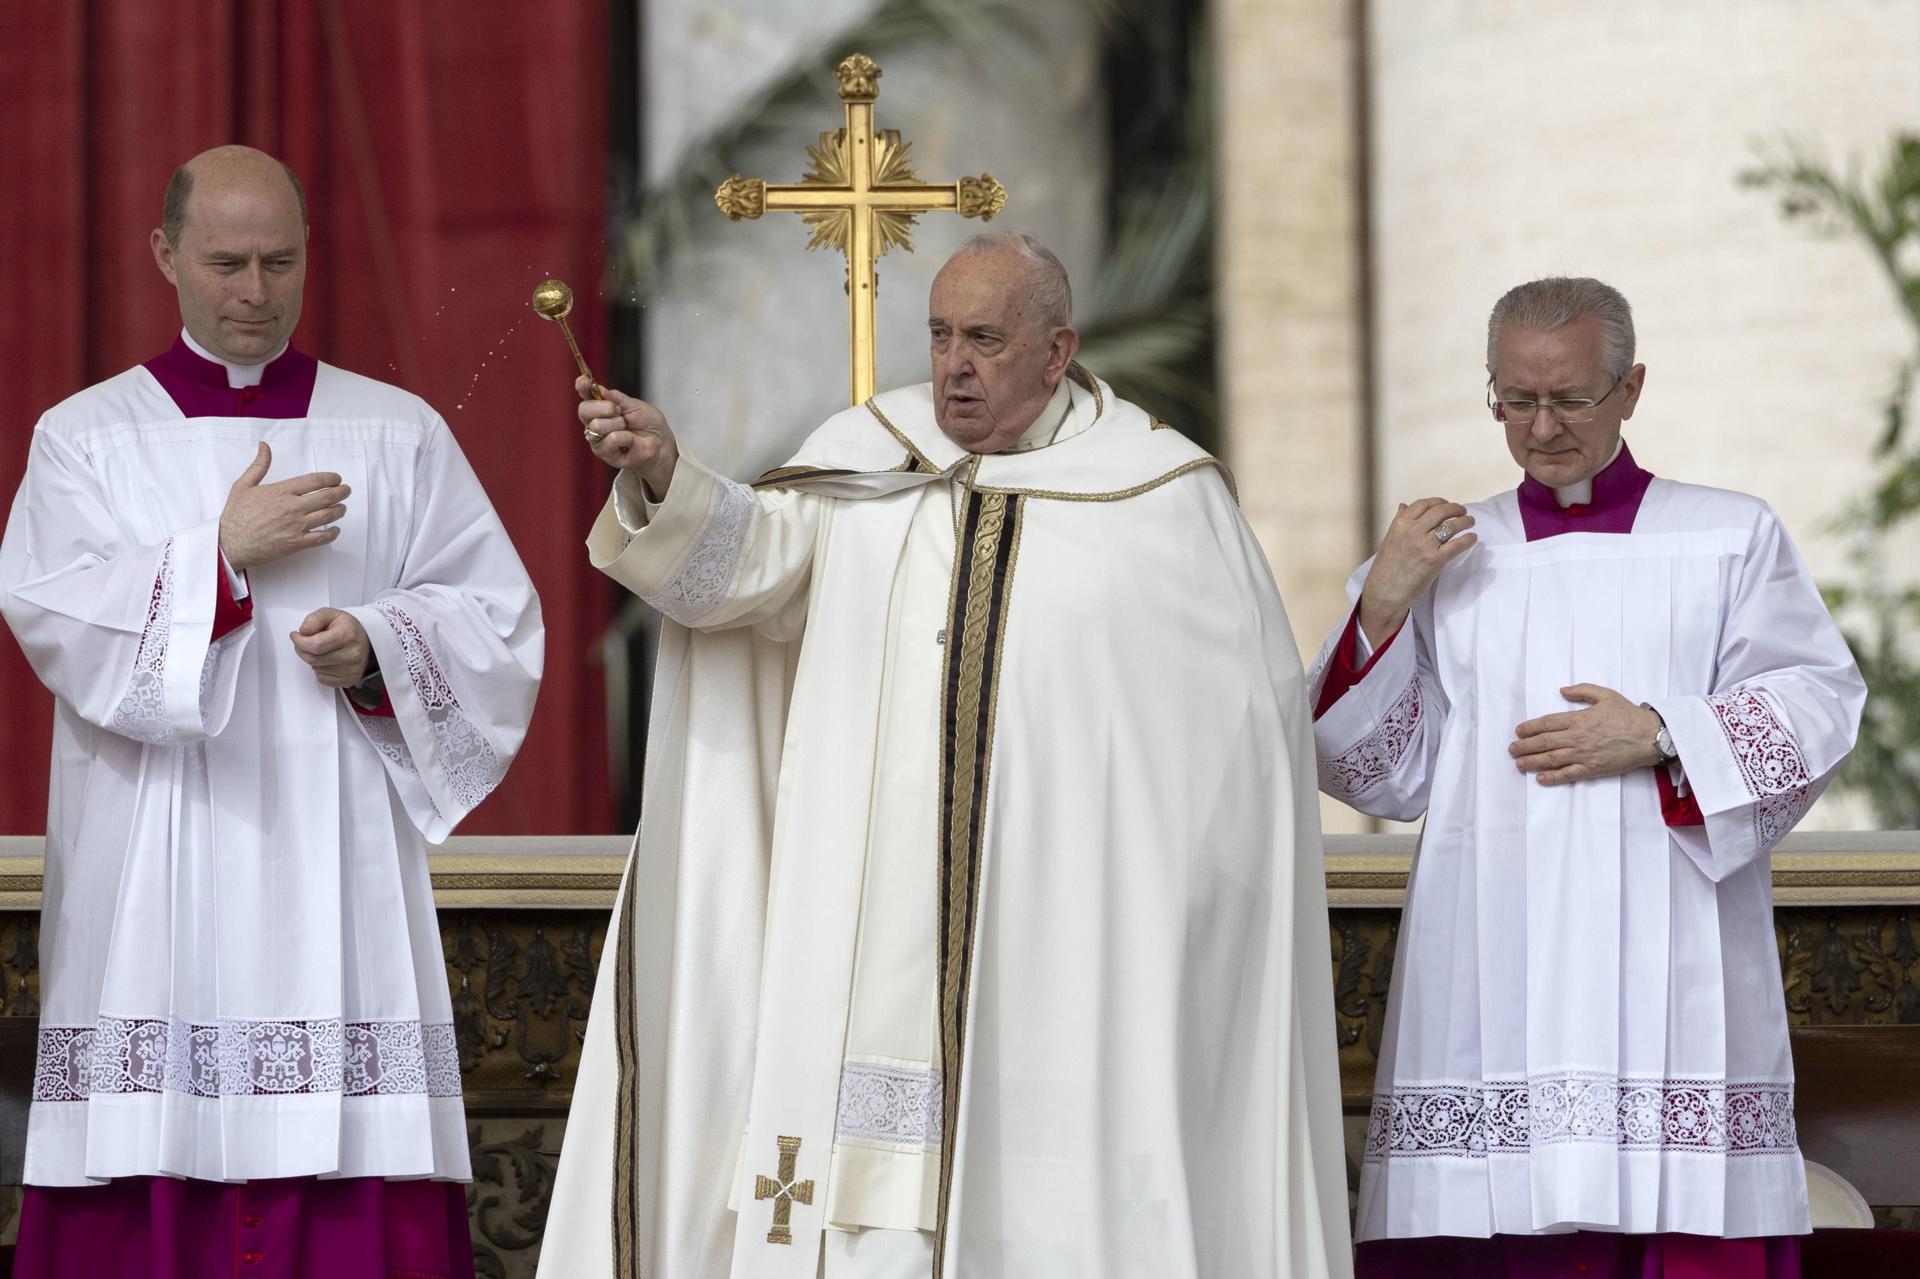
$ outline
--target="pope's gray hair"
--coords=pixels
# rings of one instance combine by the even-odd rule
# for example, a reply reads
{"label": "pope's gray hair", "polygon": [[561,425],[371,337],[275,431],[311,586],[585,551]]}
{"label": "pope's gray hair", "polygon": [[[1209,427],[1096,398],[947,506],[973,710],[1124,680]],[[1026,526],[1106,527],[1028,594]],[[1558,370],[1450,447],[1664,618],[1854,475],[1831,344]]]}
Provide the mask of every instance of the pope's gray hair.
{"label": "pope's gray hair", "polygon": [[953,257],[974,253],[1013,252],[1036,267],[1029,275],[1027,302],[1036,320],[1042,327],[1070,326],[1072,322],[1072,292],[1067,270],[1059,258],[1031,234],[1012,231],[993,231],[975,234],[962,243]]}
{"label": "pope's gray hair", "polygon": [[1603,362],[1608,373],[1619,379],[1634,367],[1635,337],[1631,308],[1626,298],[1616,289],[1596,279],[1581,277],[1547,277],[1513,287],[1497,301],[1490,314],[1487,333],[1487,370],[1493,377],[1497,339],[1504,325],[1548,333],[1591,315],[1601,323]]}

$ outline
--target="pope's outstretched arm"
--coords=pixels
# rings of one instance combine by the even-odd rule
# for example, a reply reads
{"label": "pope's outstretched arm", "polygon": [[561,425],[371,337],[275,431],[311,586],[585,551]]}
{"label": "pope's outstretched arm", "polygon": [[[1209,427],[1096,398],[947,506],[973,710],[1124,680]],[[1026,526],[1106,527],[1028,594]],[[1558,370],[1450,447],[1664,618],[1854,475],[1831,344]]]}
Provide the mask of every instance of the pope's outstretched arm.
{"label": "pope's outstretched arm", "polygon": [[[672,620],[704,631],[751,624],[777,639],[795,638],[804,624],[807,586],[823,508],[820,498],[792,492],[757,494],[752,488],[717,474],[683,452],[660,409],[610,388],[601,388],[604,398],[584,399],[578,411],[594,454],[617,472],[613,492],[587,539],[592,563]],[[592,395],[594,387],[583,379],[577,384],[582,395]]]}

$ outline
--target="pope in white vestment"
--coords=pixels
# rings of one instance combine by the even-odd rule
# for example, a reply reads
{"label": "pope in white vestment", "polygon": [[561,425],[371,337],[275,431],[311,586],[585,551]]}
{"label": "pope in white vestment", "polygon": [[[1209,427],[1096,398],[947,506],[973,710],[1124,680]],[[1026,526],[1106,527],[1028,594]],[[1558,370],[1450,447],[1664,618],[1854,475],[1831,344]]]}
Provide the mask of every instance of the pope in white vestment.
{"label": "pope in white vestment", "polygon": [[[1323,875],[1302,675],[1278,594],[1219,463],[1076,367],[1059,263],[1024,237],[982,237],[954,257],[933,288],[934,382],[890,392],[829,419],[785,466],[747,487],[679,453],[665,492],[642,468],[625,468],[588,544],[595,563],[667,615],[653,700],[642,825],[604,960],[540,1270],[551,1279],[620,1275],[1175,1279],[1345,1275],[1349,1269]],[[649,407],[619,397],[582,408],[602,458],[655,447]]]}
{"label": "pope in white vestment", "polygon": [[[425,851],[498,785],[525,735],[542,666],[543,634],[535,591],[445,422],[415,395],[318,362],[285,343],[298,314],[305,227],[276,161],[231,147],[183,166],[195,213],[163,246],[181,278],[186,329],[169,352],[73,396],[40,419],[0,553],[0,608],[56,706],[41,937],[41,1027],[26,1157],[22,1250],[40,1273],[204,1274],[307,1246],[342,1259],[361,1225],[371,1254],[394,1262],[394,1195],[365,1197],[370,1223],[331,1218],[329,1231],[237,1244],[238,1205],[193,1199],[168,1225],[140,1179],[248,1184],[288,1178],[440,1180],[457,1216],[419,1192],[431,1245],[471,1275],[458,1182],[470,1178],[459,1064]],[[242,507],[294,530],[244,561],[238,546],[256,544]],[[246,1214],[270,1237],[311,1183],[278,1183],[288,1211]],[[109,1238],[82,1228],[107,1204],[128,1216]],[[157,1249],[226,1248],[220,1256]]]}
{"label": "pope in white vestment", "polygon": [[[1793,1079],[1772,914],[1769,851],[1803,816],[1851,749],[1866,692],[1849,652],[1773,511],[1752,496],[1652,477],[1618,439],[1641,390],[1625,300],[1596,281],[1546,280],[1514,290],[1495,312],[1489,360],[1496,413],[1527,476],[1519,489],[1463,506],[1432,499],[1402,507],[1378,555],[1352,577],[1353,615],[1329,641],[1312,674],[1322,789],[1374,816],[1425,822],[1401,925],[1362,1175],[1357,1227],[1362,1275],[1452,1275],[1393,1242],[1440,1235],[1507,1239],[1460,1273],[1561,1274],[1583,1247],[1582,1274],[1778,1275],[1809,1215],[1792,1114]],[[1643,1238],[1547,1241],[1569,1231]]]}

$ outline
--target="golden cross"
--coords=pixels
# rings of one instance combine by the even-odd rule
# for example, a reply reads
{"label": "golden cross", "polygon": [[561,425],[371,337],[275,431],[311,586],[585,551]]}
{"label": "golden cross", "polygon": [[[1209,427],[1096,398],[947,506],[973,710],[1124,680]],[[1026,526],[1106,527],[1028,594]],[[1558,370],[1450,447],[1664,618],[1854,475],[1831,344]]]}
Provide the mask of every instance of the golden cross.
{"label": "golden cross", "polygon": [[922,183],[909,163],[910,144],[902,142],[897,130],[875,130],[872,115],[881,69],[867,56],[856,53],[843,60],[835,70],[846,119],[845,128],[821,134],[819,145],[807,149],[814,165],[796,185],[773,185],[734,174],[716,190],[716,204],[733,221],[758,218],[768,210],[798,212],[813,230],[808,249],[834,248],[848,260],[850,399],[856,406],[871,397],[875,388],[875,265],[879,257],[897,247],[911,253],[910,232],[919,213],[945,210],[988,221],[1005,206],[1006,190],[987,173],[936,186]]}
{"label": "golden cross", "polygon": [[763,1175],[756,1177],[755,1201],[772,1199],[774,1203],[771,1228],[767,1236],[768,1242],[774,1244],[792,1244],[791,1208],[794,1201],[811,1206],[813,1199],[814,1182],[810,1179],[796,1183],[797,1157],[803,1139],[779,1135],[777,1141],[779,1152],[777,1180]]}

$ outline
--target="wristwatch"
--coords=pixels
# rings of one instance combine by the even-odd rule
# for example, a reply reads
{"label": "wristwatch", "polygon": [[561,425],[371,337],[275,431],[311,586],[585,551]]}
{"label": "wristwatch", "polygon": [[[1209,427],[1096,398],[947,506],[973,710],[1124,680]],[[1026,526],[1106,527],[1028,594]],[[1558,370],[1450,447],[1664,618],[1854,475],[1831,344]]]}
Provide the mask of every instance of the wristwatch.
{"label": "wristwatch", "polygon": [[1667,726],[1657,710],[1649,703],[1642,702],[1642,708],[1654,713],[1660,724],[1653,742],[1661,764],[1668,764],[1678,759],[1679,755]]}

